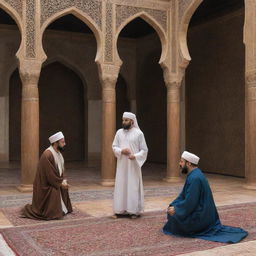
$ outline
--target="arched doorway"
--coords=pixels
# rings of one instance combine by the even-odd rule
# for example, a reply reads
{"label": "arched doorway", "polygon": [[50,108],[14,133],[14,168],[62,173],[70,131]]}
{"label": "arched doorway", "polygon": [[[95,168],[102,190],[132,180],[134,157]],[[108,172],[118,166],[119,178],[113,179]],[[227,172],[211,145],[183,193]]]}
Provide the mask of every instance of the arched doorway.
{"label": "arched doorway", "polygon": [[[166,138],[167,134],[166,93],[166,87],[164,82],[162,69],[158,63],[161,55],[162,48],[160,39],[155,29],[141,18],[136,18],[125,26],[120,33],[118,41],[118,51],[123,63],[122,69],[124,74],[126,73],[129,79],[128,84],[133,85],[129,89],[131,94],[131,98],[135,99],[136,107],[132,109],[137,115],[139,125],[145,136],[149,150],[148,159],[147,161],[153,163],[166,163]],[[136,67],[135,69],[131,70],[125,65],[130,65],[131,68]],[[125,44],[127,48],[123,49]]]}
{"label": "arched doorway", "polygon": [[16,69],[12,74],[10,79],[9,92],[9,160],[12,161],[20,161],[21,153],[21,100],[22,84],[20,78],[18,69]]}
{"label": "arched doorway", "polygon": [[[43,68],[41,74],[39,82],[39,94],[40,116],[40,154],[49,146],[48,136],[60,130],[64,133],[67,143],[67,147],[64,153],[66,161],[84,161],[86,158],[86,153],[85,151],[87,147],[85,121],[87,107],[84,102],[84,86],[82,81],[74,71],[60,63],[55,62]],[[13,73],[10,79],[9,99],[10,107],[10,161],[20,161],[21,119],[20,121],[21,111],[21,90],[22,86],[18,70],[17,68]]]}
{"label": "arched doorway", "polygon": [[67,145],[65,152],[63,153],[67,161],[85,161],[85,150],[87,147],[87,142],[85,134],[85,113],[87,109],[85,102],[86,98],[84,94],[84,87],[83,83],[77,74],[72,70],[58,62],[51,63],[42,69],[39,82],[39,94],[40,116],[40,151],[42,152],[49,144],[48,137],[58,131],[63,131]]}
{"label": "arched doorway", "polygon": [[[49,24],[43,35],[43,47],[49,62],[56,60],[65,65],[61,67],[58,62],[46,66],[44,71],[52,75],[43,74],[44,68],[41,75],[39,84],[39,88],[42,81],[47,89],[43,96],[47,100],[47,93],[51,93],[50,83],[55,85],[57,94],[60,89],[69,99],[69,103],[66,99],[62,100],[62,104],[58,114],[62,116],[62,125],[67,124],[63,131],[66,130],[66,139],[68,144],[64,153],[65,160],[74,161],[87,161],[88,157],[91,153],[100,154],[100,136],[93,134],[100,131],[99,123],[94,124],[94,120],[99,118],[95,116],[100,114],[97,108],[95,111],[94,106],[98,107],[98,102],[100,98],[100,85],[98,79],[98,73],[95,59],[97,48],[97,44],[92,31],[85,23],[72,14],[66,14]],[[53,119],[53,113],[50,117],[44,109],[40,101],[40,120],[42,119],[44,124],[49,123],[49,120]],[[42,142],[39,143],[46,146],[45,138],[49,135],[45,134],[44,138],[40,135]],[[50,127],[47,129],[40,124],[40,131],[46,132]],[[79,81],[75,78],[74,73],[79,74]],[[74,123],[71,123],[70,120],[75,118]],[[71,79],[76,79],[76,82],[72,82]],[[52,105],[49,103],[44,103],[48,106]],[[69,71],[64,71],[68,67]],[[69,116],[65,114],[69,111]],[[50,81],[54,78],[55,82]],[[76,83],[75,87],[71,84]],[[38,92],[41,94],[40,87]],[[61,129],[56,127],[57,131]],[[53,128],[50,129],[55,132]]]}
{"label": "arched doorway", "polygon": [[186,71],[186,148],[200,156],[200,164],[203,170],[210,172],[244,177],[245,152],[244,150],[245,126],[245,83],[244,78],[245,52],[243,42],[244,8],[244,4],[242,0],[230,1],[223,1],[205,0],[199,7],[194,14],[191,20],[188,32],[188,46],[192,60]]}
{"label": "arched doorway", "polygon": [[6,162],[11,161],[18,160],[17,155],[20,154],[20,136],[16,137],[16,130],[20,134],[19,126],[20,128],[20,116],[15,104],[16,100],[12,101],[13,97],[17,99],[20,95],[21,85],[19,78],[18,70],[15,71],[18,79],[15,80],[12,74],[15,69],[18,65],[16,54],[20,46],[21,41],[21,37],[20,33],[19,28],[13,18],[6,12],[2,9],[0,9],[0,36],[1,40],[0,49],[0,57],[1,61],[0,66],[0,135],[1,138],[0,143],[0,161]]}

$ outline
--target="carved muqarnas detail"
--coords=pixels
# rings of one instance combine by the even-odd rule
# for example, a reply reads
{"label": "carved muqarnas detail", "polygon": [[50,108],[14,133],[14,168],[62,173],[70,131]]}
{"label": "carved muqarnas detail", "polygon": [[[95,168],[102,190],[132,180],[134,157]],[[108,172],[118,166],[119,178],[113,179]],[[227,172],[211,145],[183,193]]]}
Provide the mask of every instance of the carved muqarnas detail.
{"label": "carved muqarnas detail", "polygon": [[27,18],[26,29],[26,56],[30,58],[36,57],[35,56],[35,0],[27,0],[26,7],[26,14]]}
{"label": "carved muqarnas detail", "polygon": [[111,62],[113,58],[112,43],[113,37],[112,20],[112,15],[113,11],[112,9],[112,5],[111,3],[107,3],[106,6],[106,26],[105,43],[105,61],[110,62]]}
{"label": "carved muqarnas detail", "polygon": [[102,1],[96,0],[45,0],[41,0],[41,25],[49,18],[55,14],[64,10],[68,8],[74,7],[81,11],[85,13],[91,18],[95,21],[99,28],[101,28],[101,19]]}
{"label": "carved muqarnas detail", "polygon": [[18,12],[21,17],[22,17],[22,1],[20,0],[5,0],[3,1],[7,3]]}
{"label": "carved muqarnas detail", "polygon": [[136,7],[127,6],[117,5],[116,10],[116,28],[118,29],[123,22],[130,17],[140,12],[145,12],[147,13],[157,21],[163,29],[165,32],[167,29],[167,11],[162,10],[150,9],[146,8]]}

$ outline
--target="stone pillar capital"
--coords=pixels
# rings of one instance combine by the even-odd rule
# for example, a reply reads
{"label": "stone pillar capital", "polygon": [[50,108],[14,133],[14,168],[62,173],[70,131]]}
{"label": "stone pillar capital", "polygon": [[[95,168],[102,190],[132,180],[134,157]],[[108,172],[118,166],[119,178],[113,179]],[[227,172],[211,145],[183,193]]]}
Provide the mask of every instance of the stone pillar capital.
{"label": "stone pillar capital", "polygon": [[116,82],[119,74],[120,66],[115,65],[103,64],[99,64],[99,75],[100,79],[103,89],[115,89]]}
{"label": "stone pillar capital", "polygon": [[251,101],[256,101],[256,69],[252,69],[254,70],[249,70],[245,72],[245,77],[247,89],[246,92],[246,98],[248,102]]}
{"label": "stone pillar capital", "polygon": [[170,103],[180,102],[180,90],[182,79],[183,78],[181,75],[177,74],[170,73],[168,69],[165,69],[164,72],[164,78],[165,84],[167,88],[167,102]]}
{"label": "stone pillar capital", "polygon": [[251,70],[246,70],[245,73],[246,85],[247,83],[248,87],[256,87],[256,68]]}
{"label": "stone pillar capital", "polygon": [[172,73],[168,68],[164,68],[163,71],[164,78],[165,84],[168,90],[171,89],[179,89],[181,87],[181,83],[184,75],[183,73]]}
{"label": "stone pillar capital", "polygon": [[32,84],[37,85],[40,75],[42,63],[41,61],[36,60],[22,59],[24,60],[20,60],[19,67],[19,71],[21,79],[23,83],[23,85]]}

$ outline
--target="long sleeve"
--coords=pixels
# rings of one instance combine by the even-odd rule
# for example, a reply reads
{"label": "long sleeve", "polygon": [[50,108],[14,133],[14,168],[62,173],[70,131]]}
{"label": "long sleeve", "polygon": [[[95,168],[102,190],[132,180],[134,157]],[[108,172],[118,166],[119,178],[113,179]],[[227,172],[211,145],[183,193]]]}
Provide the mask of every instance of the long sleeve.
{"label": "long sleeve", "polygon": [[180,219],[184,219],[192,213],[198,205],[200,197],[201,187],[201,181],[198,179],[193,179],[189,182],[188,182],[186,186],[187,186],[186,191],[184,195],[184,199],[182,201],[182,197],[180,198],[181,200],[180,201],[176,201],[174,205],[175,211],[174,217],[178,217]]}
{"label": "long sleeve", "polygon": [[143,134],[142,132],[139,136],[139,147],[140,151],[139,152],[134,154],[134,155],[139,166],[139,167],[143,167],[142,166],[146,160],[148,152],[148,150],[145,139]]}
{"label": "long sleeve", "polygon": [[119,136],[117,132],[114,139],[114,140],[112,144],[112,148],[114,153],[117,158],[120,158],[121,156],[121,149],[119,145],[120,145],[119,142]]}
{"label": "long sleeve", "polygon": [[174,206],[181,201],[184,200],[184,190],[182,190],[182,191],[177,198],[173,201],[171,201],[173,202],[168,205],[170,206]]}
{"label": "long sleeve", "polygon": [[47,179],[47,181],[49,184],[57,189],[59,189],[63,180],[57,173],[56,169],[52,161],[54,161],[53,158],[51,162],[50,156],[46,155],[43,155],[40,160],[41,167],[40,165],[40,167]]}

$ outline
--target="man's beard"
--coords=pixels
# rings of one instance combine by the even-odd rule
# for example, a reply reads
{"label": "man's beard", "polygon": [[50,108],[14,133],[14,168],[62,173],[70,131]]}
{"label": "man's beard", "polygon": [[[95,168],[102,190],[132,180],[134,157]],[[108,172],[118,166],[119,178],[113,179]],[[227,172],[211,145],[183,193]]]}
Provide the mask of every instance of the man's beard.
{"label": "man's beard", "polygon": [[62,147],[58,146],[57,149],[61,152],[63,152],[64,151],[64,147]]}
{"label": "man's beard", "polygon": [[184,168],[181,167],[181,173],[183,174],[187,174],[188,173],[188,169],[187,166],[182,167]]}
{"label": "man's beard", "polygon": [[123,125],[125,124],[122,125],[123,129],[129,130],[131,128],[131,124]]}

